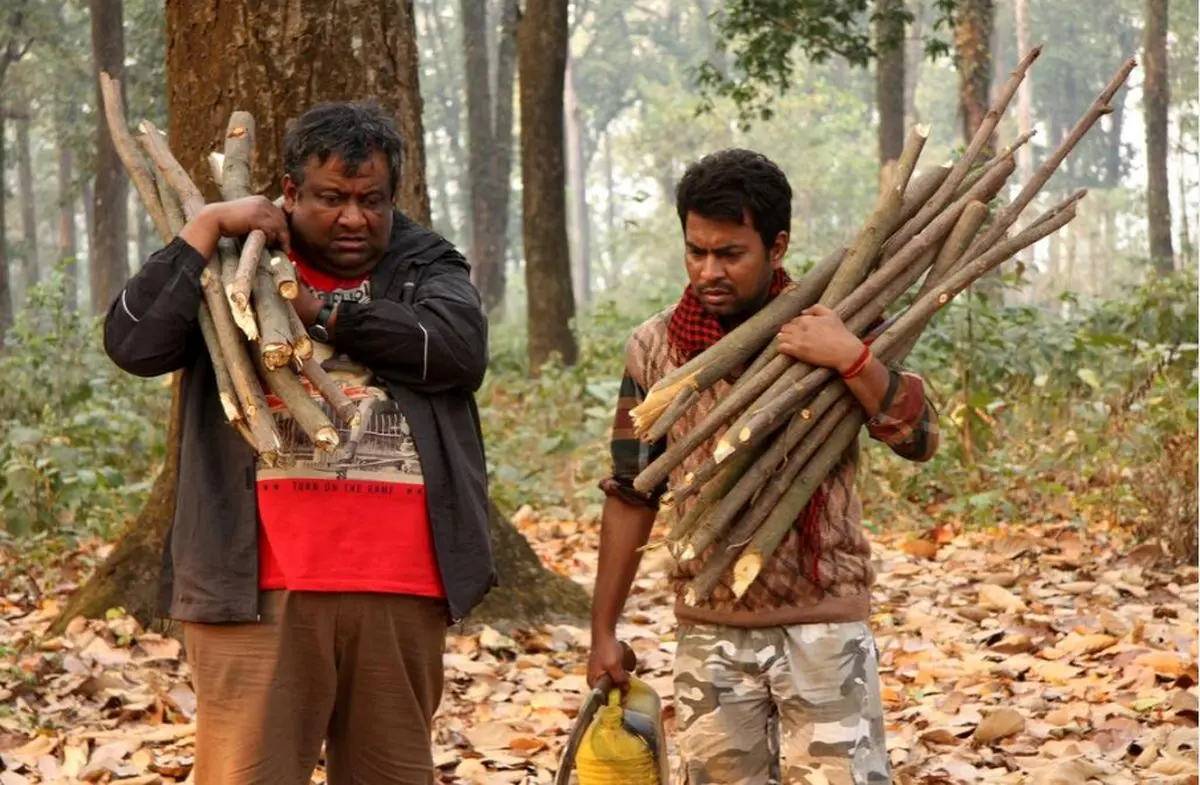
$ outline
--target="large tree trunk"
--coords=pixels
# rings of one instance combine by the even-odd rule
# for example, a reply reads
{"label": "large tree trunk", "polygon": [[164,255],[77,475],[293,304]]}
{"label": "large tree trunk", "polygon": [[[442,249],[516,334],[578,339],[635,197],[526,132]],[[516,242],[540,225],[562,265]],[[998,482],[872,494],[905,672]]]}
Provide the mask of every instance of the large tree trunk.
{"label": "large tree trunk", "polygon": [[[981,124],[989,106],[993,67],[991,46],[994,23],[994,0],[962,0],[957,7],[957,23],[955,29],[955,48],[960,87],[959,94],[959,112],[961,117],[964,144],[968,144]],[[990,158],[994,153],[995,134],[984,149],[983,158]]]}
{"label": "large tree trunk", "polygon": [[920,123],[920,114],[917,107],[916,95],[920,80],[920,75],[925,55],[925,48],[922,38],[924,34],[924,18],[925,10],[923,0],[912,0],[909,5],[913,18],[905,46],[905,116],[910,123]]}
{"label": "large tree trunk", "polygon": [[[170,0],[168,7],[168,90],[173,150],[182,163],[199,174],[205,155],[215,147],[233,109],[246,109],[254,114],[260,136],[255,148],[257,185],[265,191],[277,178],[264,176],[262,169],[277,170],[284,123],[321,98],[373,97],[394,107],[407,140],[420,139],[420,103],[393,93],[399,84],[417,84],[393,72],[413,66],[410,60],[386,54],[416,49],[411,28],[394,4],[368,5],[329,17],[321,5],[314,5],[298,19],[289,0],[205,0],[206,8],[197,0]],[[95,617],[116,606],[124,607],[145,624],[153,619],[164,539],[172,516],[178,468],[180,395],[176,386],[168,435],[167,460],[139,516],[132,522],[104,564],[74,595],[54,626],[59,630],[76,615]],[[522,536],[492,508],[492,535],[503,589],[494,593],[471,621],[535,622],[569,619],[579,623],[587,616],[587,593],[571,580],[544,569]],[[229,30],[285,30],[284,23],[308,32],[293,39],[305,45],[287,47],[273,37],[237,33],[236,61],[220,57],[197,57],[216,41],[212,26],[219,11]],[[428,198],[407,189],[402,195],[412,214],[428,221]],[[408,160],[406,182],[425,187],[423,171],[413,172],[422,159]],[[365,40],[358,63],[342,45],[358,34]],[[246,28],[231,24],[233,19],[254,22]]]}
{"label": "large tree trunk", "polygon": [[451,215],[447,215],[447,222],[458,237],[470,237],[475,219],[471,207],[469,189],[463,189],[462,184],[469,176],[467,159],[462,147],[462,118],[463,112],[460,99],[461,87],[469,78],[462,75],[457,65],[459,61],[458,51],[451,46],[440,11],[435,4],[427,3],[422,6],[427,21],[425,27],[435,33],[430,39],[436,60],[443,64],[443,77],[437,80],[437,88],[433,98],[436,103],[441,105],[441,120],[449,154],[440,162],[443,172],[457,183],[458,205],[463,220],[461,226],[456,225]]}
{"label": "large tree trunk", "polygon": [[563,90],[567,54],[568,0],[528,0],[525,12],[518,25],[518,57],[520,97],[521,155],[523,190],[523,226],[528,318],[528,354],[531,372],[535,373],[556,354],[564,364],[573,365],[577,358],[577,342],[571,325],[575,312],[566,224]]}
{"label": "large tree trunk", "polygon": [[876,104],[879,117],[878,136],[878,152],[881,166],[891,160],[899,159],[903,146],[905,135],[905,26],[902,19],[893,15],[903,9],[903,0],[881,0],[877,7],[881,14],[887,14],[876,23],[876,43],[878,51],[876,62]]}
{"label": "large tree trunk", "polygon": [[172,150],[210,199],[219,198],[205,159],[208,153],[222,148],[229,113],[237,108],[251,113],[257,121],[253,190],[275,199],[280,193],[282,145],[287,123],[320,101],[372,98],[394,114],[405,148],[398,205],[407,215],[425,226],[430,224],[430,208],[425,176],[422,112],[412,0],[384,3],[350,0],[340,3],[336,14],[328,13],[327,4],[309,0],[299,3],[278,0],[166,0],[169,133]]}
{"label": "large tree trunk", "polygon": [[26,294],[36,285],[39,279],[38,237],[36,215],[36,201],[34,191],[32,157],[30,138],[30,103],[26,100],[22,100],[16,119],[16,134],[18,162],[18,184],[20,197],[23,238],[22,268],[23,272],[23,284]]}
{"label": "large tree trunk", "polygon": [[1168,275],[1174,271],[1168,172],[1167,168],[1169,88],[1166,48],[1168,5],[1167,0],[1146,0],[1144,54],[1145,69],[1144,94],[1148,175],[1147,198],[1147,213],[1149,229],[1149,253],[1154,268],[1159,274]]}
{"label": "large tree trunk", "polygon": [[76,201],[73,182],[73,156],[64,134],[60,134],[58,157],[58,200],[59,210],[58,233],[58,250],[59,258],[66,261],[64,270],[68,295],[67,306],[72,309],[78,308],[78,278],[76,257],[78,253],[75,219],[75,205]]}
{"label": "large tree trunk", "polygon": [[[104,314],[128,278],[127,215],[128,181],[105,122],[96,122],[97,136],[93,216],[89,246],[91,307],[95,314]],[[123,0],[90,0],[91,32],[93,51],[96,106],[103,106],[98,77],[100,71],[106,72],[116,80],[123,80],[125,52],[123,30]]]}
{"label": "large tree trunk", "polygon": [[487,15],[483,0],[461,0],[465,58],[468,117],[470,189],[472,219],[471,252],[475,280],[487,311],[494,319],[502,315],[506,280],[506,262],[508,238],[508,213],[512,162],[513,92],[516,52],[516,22],[518,8],[516,0],[503,0],[494,65],[489,55]]}

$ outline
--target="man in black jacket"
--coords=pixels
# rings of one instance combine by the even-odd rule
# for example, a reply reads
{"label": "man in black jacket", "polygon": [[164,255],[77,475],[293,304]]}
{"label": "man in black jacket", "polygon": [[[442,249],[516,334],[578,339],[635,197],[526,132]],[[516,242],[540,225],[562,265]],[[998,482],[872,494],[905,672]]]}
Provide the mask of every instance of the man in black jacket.
{"label": "man in black jacket", "polygon": [[[186,648],[197,698],[196,785],[300,785],[308,783],[324,742],[330,784],[433,783],[430,727],[442,693],[442,655],[448,625],[464,617],[497,582],[489,542],[485,456],[474,397],[488,364],[486,319],[466,261],[447,241],[392,209],[401,166],[401,141],[390,119],[373,104],[323,104],[301,117],[285,139],[282,211],[262,196],[209,205],[130,279],[106,314],[104,348],[118,366],[140,377],[184,371],[182,438],[176,508],[164,555],[159,612],[185,623]],[[283,441],[282,461],[266,466],[224,420],[213,371],[197,322],[201,273],[221,237],[241,237],[256,228],[290,255],[302,284],[294,305],[314,342],[315,354],[352,399],[374,398],[365,436],[353,451],[318,452],[270,390],[267,399]]]}

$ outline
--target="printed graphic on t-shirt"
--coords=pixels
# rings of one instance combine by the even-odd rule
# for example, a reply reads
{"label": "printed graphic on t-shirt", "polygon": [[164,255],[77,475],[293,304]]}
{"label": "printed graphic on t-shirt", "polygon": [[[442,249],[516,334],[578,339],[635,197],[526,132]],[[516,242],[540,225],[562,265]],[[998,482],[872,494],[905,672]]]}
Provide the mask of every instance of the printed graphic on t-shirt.
{"label": "printed graphic on t-shirt", "polygon": [[[336,430],[340,442],[332,452],[318,450],[278,397],[264,384],[267,402],[283,445],[273,466],[260,461],[256,469],[260,527],[259,588],[316,591],[361,591],[444,597],[430,529],[422,467],[408,421],[386,389],[367,368],[315,339],[313,356],[355,405],[362,418],[359,427],[342,420],[308,380],[300,377],[311,398]],[[327,302],[370,302],[369,280],[342,282],[315,293]]]}

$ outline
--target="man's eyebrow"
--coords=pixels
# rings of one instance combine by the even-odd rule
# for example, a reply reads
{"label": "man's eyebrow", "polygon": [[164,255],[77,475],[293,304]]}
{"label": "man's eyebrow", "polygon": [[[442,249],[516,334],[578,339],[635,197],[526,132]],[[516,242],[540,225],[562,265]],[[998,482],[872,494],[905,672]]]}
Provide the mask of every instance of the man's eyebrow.
{"label": "man's eyebrow", "polygon": [[710,251],[714,253],[725,253],[743,250],[745,246],[739,243],[732,243],[709,249],[689,241],[684,242],[689,249],[701,252]]}

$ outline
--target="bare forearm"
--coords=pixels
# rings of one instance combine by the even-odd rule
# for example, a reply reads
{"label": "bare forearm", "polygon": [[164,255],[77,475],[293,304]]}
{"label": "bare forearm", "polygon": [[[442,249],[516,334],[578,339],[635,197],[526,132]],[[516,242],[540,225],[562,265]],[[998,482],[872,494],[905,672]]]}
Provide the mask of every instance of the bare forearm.
{"label": "bare forearm", "polygon": [[591,619],[593,639],[613,635],[640,563],[640,549],[648,540],[656,515],[653,509],[635,506],[614,497],[608,497],[602,515],[597,581],[594,589]]}
{"label": "bare forearm", "polygon": [[872,356],[865,368],[851,378],[844,380],[848,388],[860,403],[866,412],[868,417],[873,417],[880,412],[890,381],[890,373],[886,366],[876,358]]}

